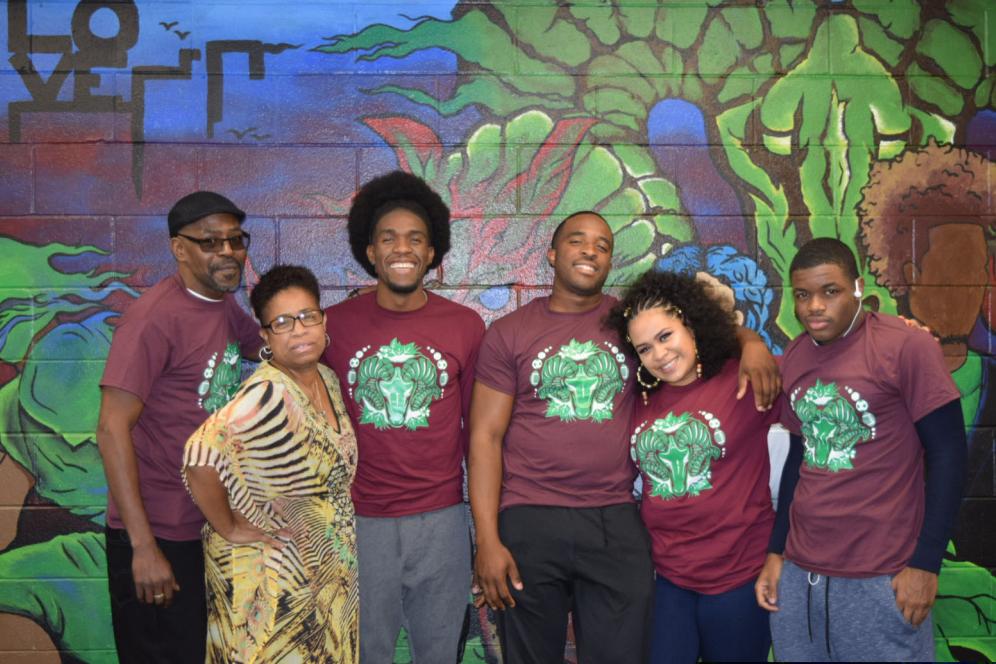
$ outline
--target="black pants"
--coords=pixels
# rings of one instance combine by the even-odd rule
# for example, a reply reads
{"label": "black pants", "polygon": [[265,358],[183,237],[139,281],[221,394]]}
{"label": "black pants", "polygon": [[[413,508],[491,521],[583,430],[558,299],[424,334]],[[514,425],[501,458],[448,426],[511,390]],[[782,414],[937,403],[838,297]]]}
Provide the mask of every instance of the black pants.
{"label": "black pants", "polygon": [[204,575],[204,559],[200,540],[177,542],[157,538],[158,545],[172,567],[173,573],[181,589],[174,596],[171,605],[167,608],[141,602],[136,595],[132,573],[132,548],[126,531],[107,527],[106,531],[108,572],[113,628],[120,664],[168,664],[199,664],[205,661],[207,616]]}
{"label": "black pants", "polygon": [[578,658],[581,664],[644,664],[648,660],[653,607],[654,583],[649,538],[633,503],[596,508],[575,508],[520,506],[506,509],[499,514],[499,536],[515,558],[524,586],[522,592],[510,588],[516,607],[496,612],[498,632],[506,664],[563,664],[568,613],[572,611]]}

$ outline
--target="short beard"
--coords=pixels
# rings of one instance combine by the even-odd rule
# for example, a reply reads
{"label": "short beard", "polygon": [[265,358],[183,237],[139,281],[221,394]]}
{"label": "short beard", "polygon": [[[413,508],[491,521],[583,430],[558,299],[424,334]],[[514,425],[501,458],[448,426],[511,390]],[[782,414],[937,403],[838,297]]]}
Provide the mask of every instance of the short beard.
{"label": "short beard", "polygon": [[582,288],[565,280],[563,282],[565,289],[577,296],[586,297],[591,297],[602,293],[605,280],[604,279],[590,288]]}
{"label": "short beard", "polygon": [[421,284],[421,279],[409,285],[399,285],[387,280],[383,280],[383,282],[388,289],[393,293],[400,295],[406,295],[411,294],[417,291]]}
{"label": "short beard", "polygon": [[243,267],[238,264],[239,278],[231,285],[224,285],[214,278],[214,274],[215,272],[230,266],[231,265],[223,265],[216,268],[209,267],[208,271],[211,288],[219,292],[232,293],[238,291],[241,286],[243,271]]}

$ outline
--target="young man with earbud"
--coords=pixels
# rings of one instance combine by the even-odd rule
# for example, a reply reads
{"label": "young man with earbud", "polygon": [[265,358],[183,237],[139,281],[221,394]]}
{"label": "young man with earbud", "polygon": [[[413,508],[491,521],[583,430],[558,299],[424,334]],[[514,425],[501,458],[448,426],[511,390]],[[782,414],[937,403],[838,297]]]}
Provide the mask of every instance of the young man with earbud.
{"label": "young man with earbud", "polygon": [[937,573],[959,509],[965,473],[966,441],[958,391],[947,370],[941,350],[929,334],[909,327],[897,317],[862,310],[863,283],[851,250],[837,239],[819,238],[802,246],[789,268],[796,314],[806,331],[786,348],[782,365],[784,390],[792,408],[782,410],[792,441],[781,484],[777,517],[766,563],[755,586],[758,603],[770,612],[774,654],[781,661],[934,661],[934,645],[930,611],[937,593]]}

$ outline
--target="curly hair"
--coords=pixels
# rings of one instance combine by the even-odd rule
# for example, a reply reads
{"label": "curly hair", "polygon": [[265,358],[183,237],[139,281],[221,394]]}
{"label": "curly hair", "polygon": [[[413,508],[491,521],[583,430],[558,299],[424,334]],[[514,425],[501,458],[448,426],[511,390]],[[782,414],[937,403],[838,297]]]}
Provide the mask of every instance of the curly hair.
{"label": "curly hair", "polygon": [[275,295],[289,288],[299,288],[314,296],[316,303],[320,303],[320,291],[317,279],[313,273],[306,267],[294,265],[276,265],[262,275],[259,281],[250,293],[250,303],[258,321],[263,325],[263,311]]}
{"label": "curly hair", "polygon": [[[935,226],[952,223],[981,225],[989,237],[996,217],[990,209],[988,190],[991,182],[996,181],[996,164],[975,153],[948,145],[938,145],[932,137],[925,147],[907,152],[896,160],[875,163],[870,174],[869,182],[862,190],[863,197],[857,208],[860,221],[860,236],[868,255],[870,269],[879,284],[888,288],[893,295],[906,294],[908,287],[903,271],[904,264],[910,262],[918,264],[928,248],[928,231]],[[913,242],[914,232],[919,241]]]}
{"label": "curly hair", "polygon": [[[605,320],[607,326],[616,331],[620,338],[628,340],[628,324],[639,312],[658,307],[679,311],[682,322],[692,333],[696,342],[704,380],[720,372],[726,360],[738,357],[740,350],[736,336],[737,326],[731,313],[726,311],[719,302],[710,297],[704,285],[689,275],[649,270],[640,277],[626,292],[621,299],[610,311]],[[630,356],[640,362],[632,343],[622,344]]]}
{"label": "curly hair", "polygon": [[383,216],[396,209],[406,209],[421,218],[427,226],[430,243],[434,250],[434,257],[427,269],[432,269],[439,266],[450,247],[450,210],[440,196],[435,192],[419,177],[403,171],[394,171],[372,179],[362,186],[355,196],[349,211],[347,225],[350,245],[354,258],[370,276],[376,277],[376,270],[365,253],[371,242],[376,224]]}

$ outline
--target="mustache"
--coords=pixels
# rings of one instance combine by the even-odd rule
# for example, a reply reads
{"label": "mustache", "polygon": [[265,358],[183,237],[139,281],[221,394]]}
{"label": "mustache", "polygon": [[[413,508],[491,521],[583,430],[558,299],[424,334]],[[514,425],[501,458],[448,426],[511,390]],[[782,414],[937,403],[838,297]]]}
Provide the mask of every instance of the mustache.
{"label": "mustache", "polygon": [[227,258],[212,264],[208,267],[210,272],[215,272],[231,268],[235,268],[241,272],[243,268],[242,264],[236,260],[231,258]]}

